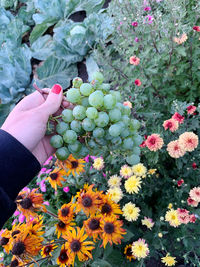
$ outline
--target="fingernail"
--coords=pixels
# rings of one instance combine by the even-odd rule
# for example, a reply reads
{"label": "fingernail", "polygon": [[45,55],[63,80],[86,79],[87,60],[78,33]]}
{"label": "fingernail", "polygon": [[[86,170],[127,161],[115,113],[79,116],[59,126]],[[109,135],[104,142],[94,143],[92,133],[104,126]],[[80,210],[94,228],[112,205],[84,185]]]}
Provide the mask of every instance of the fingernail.
{"label": "fingernail", "polygon": [[52,92],[56,94],[59,94],[60,93],[62,89],[61,85],[57,84],[56,84],[52,87],[51,92]]}

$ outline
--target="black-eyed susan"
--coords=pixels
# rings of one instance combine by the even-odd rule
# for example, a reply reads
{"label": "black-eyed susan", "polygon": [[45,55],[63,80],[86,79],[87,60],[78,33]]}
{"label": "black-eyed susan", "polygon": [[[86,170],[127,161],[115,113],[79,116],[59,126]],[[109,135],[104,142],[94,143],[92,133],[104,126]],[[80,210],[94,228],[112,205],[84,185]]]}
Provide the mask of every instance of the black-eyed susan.
{"label": "black-eyed susan", "polygon": [[66,171],[62,169],[56,167],[49,175],[46,179],[47,180],[48,180],[50,184],[55,191],[57,191],[57,187],[59,186],[62,187],[62,182],[66,180],[65,179],[63,176],[66,176]]}
{"label": "black-eyed susan", "polygon": [[109,194],[107,195],[102,195],[102,203],[100,209],[101,214],[104,215],[108,216],[113,215],[122,214],[122,212],[119,205],[113,201],[112,202],[111,198]]}
{"label": "black-eyed susan", "polygon": [[116,216],[106,216],[101,219],[101,223],[100,225],[102,229],[102,232],[101,236],[103,241],[103,247],[105,248],[108,242],[109,242],[111,246],[113,243],[117,244],[121,244],[121,239],[123,239],[123,234],[127,234],[126,233],[125,229],[121,228],[123,224],[124,223],[120,220],[118,220]]}
{"label": "black-eyed susan", "polygon": [[75,222],[71,221],[66,222],[68,223],[64,223],[64,222],[60,220],[56,225],[56,233],[58,238],[60,238],[60,236],[66,234],[67,230],[68,230],[72,229],[75,224]]}
{"label": "black-eyed susan", "polygon": [[11,237],[11,233],[8,229],[4,229],[2,233],[1,232],[0,245],[1,247],[2,245],[5,250],[8,255],[10,251],[10,249],[11,241],[10,243]]}
{"label": "black-eyed susan", "polygon": [[12,244],[11,248],[11,252],[17,259],[21,261],[21,260],[24,261],[32,259],[32,256],[37,256],[39,252],[42,247],[42,244],[43,238],[35,235],[30,235],[28,229],[24,229],[24,231],[17,235],[15,239],[14,238]]}
{"label": "black-eyed susan", "polygon": [[99,196],[98,192],[94,192],[92,189],[94,185],[90,185],[88,188],[87,192],[86,193],[84,189],[77,193],[76,197],[77,197],[76,209],[76,213],[80,212],[82,209],[84,212],[87,216],[95,214],[100,205],[101,201],[99,198]]}
{"label": "black-eyed susan", "polygon": [[24,265],[23,261],[22,261],[18,259],[14,256],[13,256],[11,260],[11,262],[9,266],[11,267],[15,267]]}
{"label": "black-eyed susan", "polygon": [[47,244],[44,246],[43,247],[41,251],[41,256],[45,258],[45,257],[50,256],[52,257],[52,253],[58,246],[57,247],[54,243],[54,240],[53,240],[48,244]]}
{"label": "black-eyed susan", "polygon": [[96,215],[98,216],[91,216],[88,220],[84,221],[84,225],[85,229],[86,232],[89,237],[93,237],[94,242],[96,242],[96,240],[102,231],[101,227],[100,226],[100,221],[102,216],[100,215]]}
{"label": "black-eyed susan", "polygon": [[94,243],[93,241],[86,241],[89,235],[85,234],[83,226],[81,229],[78,227],[77,226],[75,231],[75,228],[72,228],[72,230],[68,232],[66,236],[63,236],[63,238],[67,240],[65,244],[65,248],[67,251],[68,256],[72,259],[73,264],[74,266],[74,261],[76,256],[78,257],[79,261],[85,261],[92,257],[91,251],[95,248]]}
{"label": "black-eyed susan", "polygon": [[28,221],[30,218],[30,216],[35,217],[37,217],[37,213],[35,212],[41,211],[46,212],[46,208],[44,204],[42,203],[44,202],[43,195],[40,193],[36,193],[38,189],[39,188],[36,188],[31,191],[32,192],[27,191],[18,197],[20,197],[21,198],[17,198],[16,201],[18,209],[19,209],[27,219]]}
{"label": "black-eyed susan", "polygon": [[137,258],[133,255],[132,250],[132,244],[128,244],[128,246],[127,244],[124,250],[124,253],[126,257],[126,259],[130,260],[128,261],[134,260]]}
{"label": "black-eyed susan", "polygon": [[65,223],[69,223],[68,222],[73,220],[74,214],[74,205],[71,201],[70,203],[62,205],[60,209],[58,211],[58,216],[59,220],[60,220]]}
{"label": "black-eyed susan", "polygon": [[57,162],[58,166],[62,167],[66,172],[67,177],[68,176],[72,173],[73,176],[76,176],[77,173],[78,175],[86,170],[84,170],[85,165],[85,161],[82,159],[75,159],[72,155],[71,153],[67,160],[61,162]]}
{"label": "black-eyed susan", "polygon": [[72,263],[73,263],[71,258],[69,257],[66,248],[65,250],[65,246],[64,244],[61,248],[60,254],[59,255],[57,259],[57,263],[60,267],[64,267],[72,265]]}

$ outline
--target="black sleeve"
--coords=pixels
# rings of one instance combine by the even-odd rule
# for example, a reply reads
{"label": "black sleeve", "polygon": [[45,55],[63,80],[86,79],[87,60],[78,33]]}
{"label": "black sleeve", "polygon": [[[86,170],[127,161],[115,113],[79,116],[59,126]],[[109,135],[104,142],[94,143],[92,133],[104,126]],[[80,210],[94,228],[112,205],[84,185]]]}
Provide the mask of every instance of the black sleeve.
{"label": "black sleeve", "polygon": [[28,184],[37,174],[41,170],[41,165],[35,157],[27,148],[11,135],[4,130],[0,129],[0,212],[0,230],[4,224],[14,212],[16,209],[16,205],[14,201],[20,190]]}

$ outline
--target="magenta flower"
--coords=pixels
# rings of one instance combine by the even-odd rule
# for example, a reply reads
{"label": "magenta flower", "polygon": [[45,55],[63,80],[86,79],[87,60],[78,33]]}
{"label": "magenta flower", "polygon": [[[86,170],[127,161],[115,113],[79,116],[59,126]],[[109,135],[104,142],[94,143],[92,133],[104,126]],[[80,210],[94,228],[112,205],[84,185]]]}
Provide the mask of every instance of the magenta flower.
{"label": "magenta flower", "polygon": [[50,156],[45,162],[43,165],[48,165],[49,163],[53,158],[53,156]]}
{"label": "magenta flower", "polygon": [[65,193],[68,193],[70,190],[68,186],[66,187],[64,187],[63,190]]}
{"label": "magenta flower", "polygon": [[45,179],[43,179],[40,183],[40,188],[42,192],[46,192],[46,190]]}
{"label": "magenta flower", "polygon": [[43,201],[43,204],[49,206],[49,204],[50,206],[49,201],[45,201],[44,203]]}
{"label": "magenta flower", "polygon": [[25,219],[25,217],[22,213],[20,214],[18,219],[20,223],[23,223]]}
{"label": "magenta flower", "polygon": [[136,27],[138,26],[138,22],[134,21],[136,22],[132,22],[131,25],[135,27]]}
{"label": "magenta flower", "polygon": [[14,216],[16,216],[20,215],[20,213],[17,209],[14,213]]}
{"label": "magenta flower", "polygon": [[17,223],[17,219],[14,219],[12,223],[12,225],[16,224]]}
{"label": "magenta flower", "polygon": [[137,36],[134,40],[135,42],[139,42],[139,38]]}
{"label": "magenta flower", "polygon": [[88,154],[84,159],[88,164],[89,161],[90,155]]}
{"label": "magenta flower", "polygon": [[46,171],[46,174],[50,173],[52,170],[53,169],[50,169]]}
{"label": "magenta flower", "polygon": [[145,17],[145,21],[143,22],[150,24],[152,23],[154,19],[153,16],[149,15],[148,15]]}
{"label": "magenta flower", "polygon": [[145,8],[144,6],[144,11],[150,11],[151,9],[151,7],[150,6],[146,6]]}

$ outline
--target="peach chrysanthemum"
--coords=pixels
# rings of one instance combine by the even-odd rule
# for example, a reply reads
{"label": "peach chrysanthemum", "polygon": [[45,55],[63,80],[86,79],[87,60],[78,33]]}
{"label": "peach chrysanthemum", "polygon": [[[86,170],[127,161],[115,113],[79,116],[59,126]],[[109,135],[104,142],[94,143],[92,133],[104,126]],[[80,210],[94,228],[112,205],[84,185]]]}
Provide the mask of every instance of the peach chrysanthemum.
{"label": "peach chrysanthemum", "polygon": [[138,57],[134,56],[132,56],[132,58],[131,56],[129,60],[130,64],[137,66],[135,65],[138,65],[140,63],[140,59]]}
{"label": "peach chrysanthemum", "polygon": [[150,149],[149,150],[153,151],[157,151],[157,150],[161,149],[164,143],[162,138],[161,138],[159,134],[153,134],[149,136],[148,136],[146,141],[145,142],[146,146]]}
{"label": "peach chrysanthemum", "polygon": [[172,117],[172,119],[176,120],[177,121],[181,124],[184,122],[184,116],[181,115],[177,112],[176,111]]}
{"label": "peach chrysanthemum", "polygon": [[177,120],[170,118],[172,119],[166,120],[163,122],[163,126],[166,131],[168,129],[172,132],[174,132],[178,129],[179,125]]}
{"label": "peach chrysanthemum", "polygon": [[184,33],[180,36],[182,37],[177,38],[179,37],[174,37],[173,39],[175,43],[180,44],[184,43],[188,38],[186,34]]}
{"label": "peach chrysanthemum", "polygon": [[186,224],[190,222],[190,218],[189,211],[185,209],[182,209],[178,208],[177,210],[178,216],[178,220],[179,218],[180,223],[185,224]]}
{"label": "peach chrysanthemum", "polygon": [[197,135],[192,132],[186,132],[182,134],[179,137],[179,143],[185,151],[189,151],[190,152],[194,150],[196,148],[197,148],[199,142],[198,137]]}
{"label": "peach chrysanthemum", "polygon": [[197,202],[200,202],[200,187],[194,187],[194,188],[190,190],[189,194],[192,199]]}
{"label": "peach chrysanthemum", "polygon": [[129,106],[127,107],[132,108],[132,103],[130,101],[127,101],[123,102],[124,107],[125,106]]}
{"label": "peach chrysanthemum", "polygon": [[191,115],[194,114],[195,110],[196,112],[196,106],[191,105],[187,107],[187,113]]}
{"label": "peach chrysanthemum", "polygon": [[167,146],[167,150],[170,156],[174,158],[179,158],[183,156],[184,156],[185,152],[185,151],[181,145],[180,147],[179,140],[174,140],[176,141],[171,141]]}
{"label": "peach chrysanthemum", "polygon": [[190,197],[187,199],[187,203],[189,206],[196,207],[198,206],[199,202],[198,202],[194,200]]}

